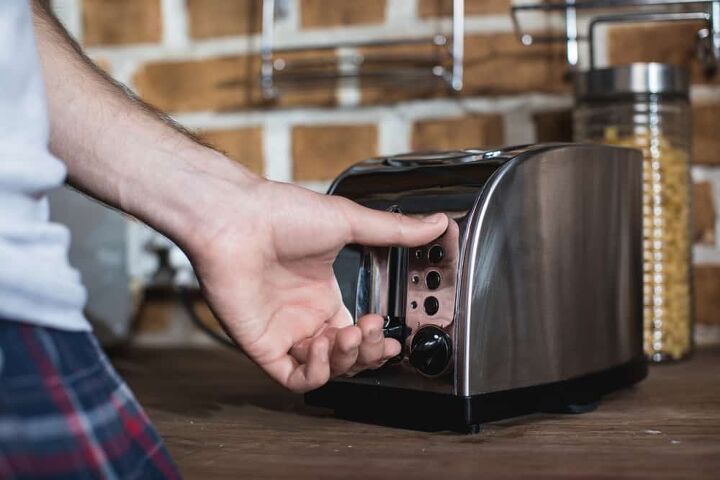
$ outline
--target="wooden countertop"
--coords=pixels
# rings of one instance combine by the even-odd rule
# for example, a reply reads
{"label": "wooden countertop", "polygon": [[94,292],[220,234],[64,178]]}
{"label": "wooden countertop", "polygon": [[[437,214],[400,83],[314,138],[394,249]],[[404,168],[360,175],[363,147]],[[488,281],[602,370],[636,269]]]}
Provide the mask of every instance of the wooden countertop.
{"label": "wooden countertop", "polygon": [[489,424],[480,434],[425,433],[333,419],[329,411],[304,406],[301,396],[288,393],[272,383],[241,355],[225,350],[131,350],[112,359],[149,413],[186,478],[266,478],[271,479],[334,478],[343,479],[392,478],[436,479],[517,477],[548,478],[568,477],[619,478],[720,478],[720,348],[699,350],[689,362],[651,367],[650,377],[633,389],[610,395],[595,412],[579,415],[535,415]]}

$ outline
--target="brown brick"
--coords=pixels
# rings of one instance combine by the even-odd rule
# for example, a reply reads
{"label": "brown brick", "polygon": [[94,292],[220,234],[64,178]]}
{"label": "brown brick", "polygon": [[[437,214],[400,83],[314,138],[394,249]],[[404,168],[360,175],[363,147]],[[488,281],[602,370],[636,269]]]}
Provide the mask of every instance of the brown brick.
{"label": "brown brick", "polygon": [[447,150],[469,148],[484,148],[492,146],[499,146],[503,145],[504,135],[502,117],[497,115],[477,116],[432,120],[424,120],[414,124],[412,134],[412,148],[417,151],[438,150]]}
{"label": "brown brick", "polygon": [[693,184],[694,216],[694,242],[714,245],[716,237],[716,212],[713,197],[713,188],[711,182],[701,182]]}
{"label": "brown brick", "polygon": [[386,0],[300,0],[301,18],[301,28],[317,28],[343,26],[363,24],[376,24],[384,22]]}
{"label": "brown brick", "polygon": [[696,322],[703,324],[713,324],[720,325],[720,265],[695,265],[694,270],[695,308]]}
{"label": "brown brick", "polygon": [[195,300],[194,305],[195,313],[197,314],[199,319],[205,326],[219,334],[225,337],[225,332],[221,325],[210,309],[205,301],[201,300]]}
{"label": "brown brick", "polygon": [[[428,42],[424,44],[408,45],[373,46],[360,49],[358,53],[365,58],[360,70],[363,76],[361,82],[361,97],[362,103],[371,104],[384,104],[413,99],[443,96],[448,94],[448,85],[440,79],[431,77],[431,70],[434,65],[441,64],[444,57],[443,49]],[[427,76],[411,80],[387,81],[387,75],[390,69],[401,69],[405,71],[413,70],[426,72]]]}
{"label": "brown brick", "polygon": [[[189,111],[228,111],[260,106],[286,106],[313,105],[329,106],[336,103],[335,93],[333,89],[287,89],[275,100],[270,101],[263,99],[259,86],[260,62],[258,56],[236,56],[187,61],[173,61],[150,63],[143,66],[134,75],[133,84],[142,98],[162,110],[174,112]],[[322,56],[334,58],[335,54],[331,51],[311,52],[288,54],[286,58],[318,57]]]}
{"label": "brown brick", "polygon": [[143,333],[156,333],[165,331],[169,328],[178,312],[179,306],[178,302],[174,299],[156,299],[144,301],[138,313],[135,326],[138,332]]}
{"label": "brown brick", "polygon": [[377,126],[370,124],[362,125],[333,125],[297,126],[292,129],[293,178],[297,181],[331,180],[346,168],[355,162],[378,155],[378,135]]}
{"label": "brown brick", "polygon": [[[466,0],[464,5],[465,15],[508,14],[510,13],[511,0]],[[418,15],[423,18],[430,17],[447,16],[452,13],[452,0],[419,0],[418,5]]]}
{"label": "brown brick", "polygon": [[[178,298],[169,295],[167,298],[155,298],[144,301],[135,320],[134,333],[141,334],[169,335],[174,323],[179,321],[188,315]],[[196,299],[193,303],[195,312],[198,316],[199,320],[206,326],[218,333],[224,335],[224,331],[204,300],[200,299]]]}
{"label": "brown brick", "polygon": [[194,38],[201,39],[215,37],[252,34],[261,31],[262,0],[187,0],[187,7],[190,35]]}
{"label": "brown brick", "polygon": [[570,86],[564,75],[567,69],[562,46],[544,44],[527,47],[522,45],[512,33],[501,34],[467,36],[465,43],[465,55],[464,94],[509,94],[527,92],[549,92],[568,91]]}
{"label": "brown brick", "polygon": [[[464,86],[462,95],[482,95],[513,94],[529,92],[569,92],[570,83],[563,78],[567,69],[562,48],[556,45],[539,45],[528,47],[523,46],[512,33],[473,35],[465,37]],[[367,81],[362,84],[361,98],[363,103],[391,103],[396,101],[430,97],[454,95],[445,82],[434,79],[429,78],[400,81],[390,85],[376,86]],[[379,57],[386,56],[402,58],[407,66],[424,67],[429,74],[433,65],[439,62],[449,68],[449,63],[439,61],[442,56],[438,47],[423,45],[378,47],[362,50],[363,54]],[[396,68],[400,59],[391,64]],[[367,67],[363,67],[363,71],[373,71]]]}
{"label": "brown brick", "polygon": [[696,60],[695,49],[696,32],[704,24],[697,22],[680,22],[676,23],[649,23],[633,25],[611,27],[608,32],[608,60],[610,65],[619,65],[637,62],[656,62],[667,63],[684,66],[690,68],[693,83],[720,83],[720,75],[716,75],[713,80],[706,78],[702,73],[700,63]]}
{"label": "brown brick", "polygon": [[224,153],[229,157],[239,162],[255,173],[263,175],[263,132],[261,127],[236,128],[235,129],[204,131],[198,133],[198,137],[203,141],[211,145]]}
{"label": "brown brick", "polygon": [[542,112],[533,115],[533,120],[537,142],[569,142],[573,140],[572,117],[572,110],[561,110],[559,111]]}
{"label": "brown brick", "polygon": [[251,96],[251,86],[248,81],[249,72],[257,70],[257,62],[255,57],[226,57],[193,61],[173,61],[152,63],[142,66],[134,76],[133,83],[142,98],[162,110],[169,111],[229,110],[245,107],[253,103]]}
{"label": "brown brick", "polygon": [[112,75],[112,66],[110,62],[105,58],[91,58],[92,62],[100,69],[109,75]]}
{"label": "brown brick", "polygon": [[693,107],[693,162],[714,165],[720,165],[720,103],[714,104],[699,105]]}
{"label": "brown brick", "polygon": [[83,41],[85,45],[92,46],[159,42],[162,38],[162,20],[160,0],[83,0],[82,5],[83,31]]}

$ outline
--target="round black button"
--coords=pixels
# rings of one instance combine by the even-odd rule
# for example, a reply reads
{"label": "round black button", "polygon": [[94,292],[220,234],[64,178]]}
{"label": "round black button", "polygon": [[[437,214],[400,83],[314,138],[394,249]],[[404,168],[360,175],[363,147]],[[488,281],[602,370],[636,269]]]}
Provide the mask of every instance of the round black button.
{"label": "round black button", "polygon": [[427,315],[432,316],[438,312],[439,308],[439,302],[437,298],[433,296],[428,296],[424,301],[424,309]]}
{"label": "round black button", "polygon": [[430,271],[426,276],[425,280],[427,287],[431,290],[435,290],[440,287],[441,281],[441,276],[439,272],[435,271]]}
{"label": "round black button", "polygon": [[441,262],[444,257],[444,252],[443,248],[439,245],[434,245],[429,249],[428,254],[428,258],[431,263],[437,263]]}
{"label": "round black button", "polygon": [[422,328],[415,334],[411,343],[411,351],[409,357],[410,364],[423,374],[430,376],[435,376],[444,372],[447,368],[450,362],[452,355],[452,347],[450,338],[444,331],[437,327],[433,326],[428,326]]}

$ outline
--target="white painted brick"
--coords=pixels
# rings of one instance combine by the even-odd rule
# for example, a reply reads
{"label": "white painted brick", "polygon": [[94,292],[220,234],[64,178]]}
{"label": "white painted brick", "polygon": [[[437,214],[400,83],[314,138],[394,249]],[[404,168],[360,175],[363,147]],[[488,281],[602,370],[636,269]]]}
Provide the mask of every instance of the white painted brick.
{"label": "white painted brick", "polygon": [[299,185],[303,187],[314,191],[318,193],[323,193],[323,194],[327,192],[332,182],[326,181],[318,181],[312,182],[306,181],[304,182],[298,182],[298,186]]}
{"label": "white painted brick", "polygon": [[378,135],[379,133],[378,149],[380,155],[390,155],[408,152],[410,150],[411,134],[411,124],[407,119],[393,112],[389,112],[380,119]]}
{"label": "white painted brick", "polygon": [[81,0],[52,0],[51,5],[53,12],[68,32],[76,41],[80,42],[82,39],[82,10],[80,4]]}
{"label": "white painted brick", "polygon": [[401,25],[417,21],[417,0],[387,0],[385,14],[386,23],[393,25]]}
{"label": "white painted brick", "polygon": [[503,117],[504,135],[504,143],[508,145],[519,145],[532,143],[536,141],[533,121],[529,110],[515,110],[510,112]]}
{"label": "white painted brick", "polygon": [[278,36],[283,36],[297,32],[300,28],[300,11],[299,0],[276,0],[276,20],[275,31]]}
{"label": "white painted brick", "polygon": [[188,27],[188,22],[186,6],[186,0],[162,0],[161,9],[162,7],[163,35],[163,44],[172,48],[186,48],[189,42]]}
{"label": "white painted brick", "polygon": [[265,175],[268,179],[276,181],[287,182],[292,181],[291,130],[289,124],[281,119],[268,119],[265,125],[263,140],[263,144],[265,163],[264,167]]}

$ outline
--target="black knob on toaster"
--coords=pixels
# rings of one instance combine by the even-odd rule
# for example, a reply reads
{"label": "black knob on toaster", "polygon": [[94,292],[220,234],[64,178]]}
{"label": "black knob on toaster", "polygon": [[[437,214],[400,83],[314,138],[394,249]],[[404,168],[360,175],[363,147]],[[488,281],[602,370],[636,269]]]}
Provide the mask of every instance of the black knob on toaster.
{"label": "black knob on toaster", "polygon": [[442,329],[434,326],[428,326],[422,328],[415,334],[411,343],[411,349],[409,357],[410,364],[423,374],[430,376],[435,376],[444,372],[451,361],[452,353],[452,346],[450,338]]}

